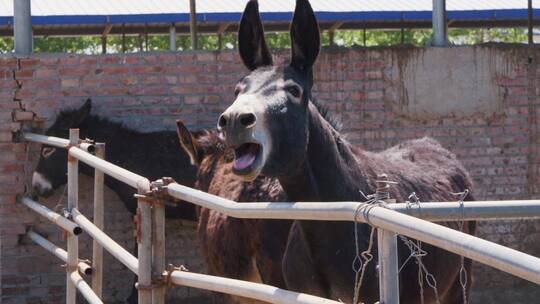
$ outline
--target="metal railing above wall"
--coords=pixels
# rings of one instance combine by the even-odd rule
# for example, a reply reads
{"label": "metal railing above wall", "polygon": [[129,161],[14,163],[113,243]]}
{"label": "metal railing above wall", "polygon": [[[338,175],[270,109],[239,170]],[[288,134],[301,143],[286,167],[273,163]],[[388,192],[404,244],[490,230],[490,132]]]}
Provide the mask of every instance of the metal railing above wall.
{"label": "metal railing above wall", "polygon": [[[522,252],[493,243],[471,235],[426,221],[450,221],[531,218],[540,218],[540,200],[510,201],[440,202],[422,203],[421,207],[402,204],[369,205],[356,202],[330,202],[238,203],[172,182],[157,181],[152,183],[144,177],[117,166],[87,152],[89,147],[78,140],[77,131],[71,130],[70,142],[63,139],[28,133],[23,134],[23,139],[67,148],[72,169],[68,171],[68,216],[76,223],[66,225],[62,219],[53,221],[62,228],[71,231],[68,235],[67,268],[67,304],[75,303],[75,299],[68,285],[75,286],[90,303],[101,303],[100,296],[101,286],[92,286],[93,292],[77,272],[80,267],[78,256],[78,247],[73,227],[80,227],[95,240],[94,246],[98,245],[110,253],[138,276],[139,303],[164,303],[165,283],[193,287],[276,303],[341,303],[336,301],[281,289],[267,285],[189,272],[181,269],[165,269],[164,226],[164,207],[154,196],[159,192],[160,197],[164,194],[238,218],[315,220],[322,221],[355,221],[370,224],[379,230],[379,252],[381,301],[385,303],[399,303],[398,271],[396,241],[396,233],[422,241],[512,274],[540,285],[540,259]],[[96,172],[101,172],[119,180],[138,190],[137,227],[138,259],[119,245],[80,212],[77,207],[77,173],[74,160],[81,161],[95,168]],[[102,197],[102,178],[95,186],[95,197]],[[22,197],[21,202],[34,206],[38,203]],[[37,236],[29,234],[34,241]],[[44,216],[49,212],[38,212]],[[152,273],[161,275],[153,278]],[[94,207],[101,203],[98,199]],[[31,210],[47,208],[43,206]],[[56,216],[46,216],[55,220]]]}

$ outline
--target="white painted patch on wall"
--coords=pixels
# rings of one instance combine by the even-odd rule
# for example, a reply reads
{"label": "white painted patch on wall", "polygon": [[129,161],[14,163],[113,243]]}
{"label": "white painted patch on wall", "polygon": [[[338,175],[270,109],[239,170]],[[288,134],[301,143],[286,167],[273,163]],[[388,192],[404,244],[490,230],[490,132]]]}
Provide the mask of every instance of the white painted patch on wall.
{"label": "white painted patch on wall", "polygon": [[466,117],[478,114],[489,116],[502,111],[503,106],[506,95],[504,88],[497,80],[502,77],[515,77],[514,73],[513,62],[501,51],[478,47],[464,48],[431,48],[420,50],[398,50],[387,53],[389,57],[386,61],[392,63],[391,68],[387,69],[384,74],[385,82],[389,84],[384,93],[385,103],[389,105],[394,113],[415,119],[436,119],[448,117]]}

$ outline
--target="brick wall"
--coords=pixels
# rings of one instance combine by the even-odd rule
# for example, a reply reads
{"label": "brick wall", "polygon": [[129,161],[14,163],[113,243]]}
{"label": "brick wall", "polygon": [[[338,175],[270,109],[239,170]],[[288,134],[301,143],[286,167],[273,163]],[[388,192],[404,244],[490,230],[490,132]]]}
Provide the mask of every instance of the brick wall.
{"label": "brick wall", "polygon": [[[540,101],[538,89],[540,49],[517,46],[487,46],[438,50],[401,48],[381,49],[324,49],[315,69],[314,95],[343,123],[343,131],[351,141],[371,150],[380,150],[406,139],[424,136],[433,136],[458,155],[474,178],[477,187],[475,195],[480,200],[539,198],[540,140],[538,134],[540,110],[536,108]],[[0,229],[1,233],[0,266],[0,296],[3,303],[17,303],[62,302],[64,287],[63,271],[52,257],[20,237],[31,223],[60,245],[64,243],[58,231],[15,204],[15,195],[24,191],[24,183],[35,165],[37,146],[12,142],[11,131],[20,125],[12,121],[12,111],[20,109],[33,112],[50,123],[61,108],[79,106],[87,96],[94,100],[94,111],[140,130],[174,129],[174,120],[181,119],[191,128],[214,127],[217,116],[233,99],[233,85],[245,72],[235,52],[185,52],[95,56],[42,55],[17,60],[11,57],[0,57]],[[540,287],[490,268],[477,265],[474,294],[475,303],[531,303],[540,296]],[[540,257],[540,222],[527,220],[507,221],[498,220],[479,224],[479,236]],[[197,271],[204,271],[197,254],[193,227],[184,223],[168,223],[168,259],[178,264],[182,263]],[[108,214],[111,234],[129,249],[131,245],[131,218],[112,193],[107,193],[112,207]],[[130,286],[126,270],[108,257],[113,279],[109,279],[106,292],[107,302],[119,301],[129,292]],[[210,301],[208,293],[190,289],[180,289],[169,297],[190,297],[201,302]],[[479,77],[471,77],[472,88],[461,88],[457,76],[451,72],[465,68],[463,75],[478,73]],[[430,56],[435,56],[452,68],[428,65]],[[82,191],[81,205],[88,211],[90,194]],[[471,52],[472,63],[451,64]],[[413,100],[413,88],[426,87],[426,82],[436,79],[447,80],[415,91]],[[275,62],[287,61],[287,52],[278,52]],[[439,94],[443,86],[457,86],[443,97]],[[428,104],[414,103],[426,96],[434,96]],[[58,195],[45,203],[54,208]],[[90,189],[88,180],[82,179],[82,189]],[[429,109],[451,109],[445,114]],[[82,247],[83,256],[89,251],[87,246]],[[427,71],[427,77],[417,76]]]}

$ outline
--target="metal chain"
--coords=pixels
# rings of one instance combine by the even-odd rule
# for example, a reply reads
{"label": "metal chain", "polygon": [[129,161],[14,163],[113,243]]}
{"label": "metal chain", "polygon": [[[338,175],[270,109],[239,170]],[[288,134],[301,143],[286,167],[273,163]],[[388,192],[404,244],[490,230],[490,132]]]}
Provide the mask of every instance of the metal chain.
{"label": "metal chain", "polygon": [[[464,304],[468,303],[467,291],[468,277],[467,270],[465,269],[464,262],[465,258],[462,256],[460,256],[460,264],[459,279],[462,290],[462,299]],[[464,200],[468,195],[470,190],[466,189],[462,192],[456,193],[451,193],[452,195],[459,196],[459,203],[461,211],[462,219],[459,223],[459,231],[463,232],[464,224],[465,224],[464,217]]]}

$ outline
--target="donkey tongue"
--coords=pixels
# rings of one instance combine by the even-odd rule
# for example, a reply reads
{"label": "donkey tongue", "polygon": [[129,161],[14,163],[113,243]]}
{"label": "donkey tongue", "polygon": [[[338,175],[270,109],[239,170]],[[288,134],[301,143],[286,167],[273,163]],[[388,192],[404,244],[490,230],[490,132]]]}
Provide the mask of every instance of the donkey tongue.
{"label": "donkey tongue", "polygon": [[253,144],[245,144],[245,145],[241,147],[235,151],[234,169],[239,170],[243,170],[247,168],[253,164],[255,162],[257,154],[257,146]]}
{"label": "donkey tongue", "polygon": [[255,155],[253,154],[245,154],[247,155],[243,155],[239,158],[236,158],[234,162],[234,168],[238,170],[242,170],[245,169],[251,165],[252,165],[255,160]]}

